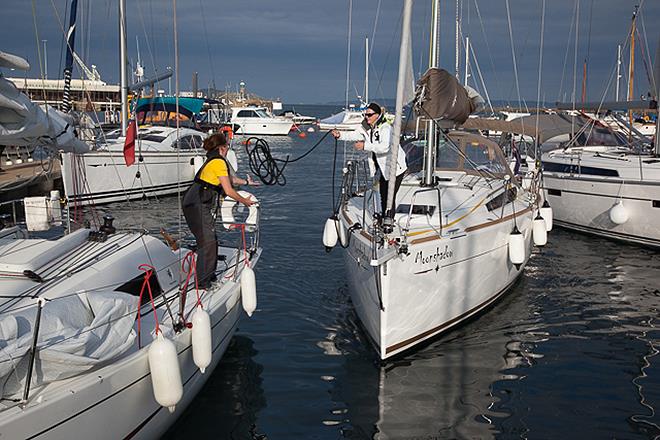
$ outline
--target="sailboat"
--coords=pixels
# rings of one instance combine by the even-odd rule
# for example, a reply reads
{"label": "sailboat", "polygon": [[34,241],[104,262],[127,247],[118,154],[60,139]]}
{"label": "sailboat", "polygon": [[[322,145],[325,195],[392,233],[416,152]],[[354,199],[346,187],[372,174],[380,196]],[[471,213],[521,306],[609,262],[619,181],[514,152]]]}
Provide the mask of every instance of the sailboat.
{"label": "sailboat", "polygon": [[[430,68],[417,85],[416,105],[420,125],[429,127],[425,137],[413,141],[405,146],[409,168],[396,198],[392,201],[394,178],[391,174],[388,206],[395,206],[394,212],[382,216],[378,195],[365,183],[364,166],[359,160],[346,163],[339,207],[325,225],[323,244],[329,249],[338,242],[344,249],[345,265],[351,299],[361,323],[381,359],[387,359],[413,348],[470,318],[500,298],[520,276],[531,254],[533,242],[543,246],[547,239],[547,222],[539,214],[538,183],[525,190],[515,179],[499,146],[482,136],[450,129],[467,119],[472,105],[465,90],[454,77],[437,67],[438,6],[434,3]],[[405,86],[409,60],[411,0],[406,0],[404,8],[395,122],[392,136],[394,147],[400,138]],[[396,163],[397,148],[391,148],[389,163]]]}
{"label": "sailboat", "polygon": [[[62,175],[65,195],[69,203],[75,206],[133,200],[177,193],[191,185],[196,172],[204,161],[204,152],[201,145],[207,134],[197,129],[192,122],[201,111],[205,101],[199,98],[163,97],[139,98],[143,89],[172,75],[172,70],[129,86],[126,73],[126,33],[125,26],[120,26],[121,46],[119,61],[121,67],[121,101],[122,105],[121,130],[107,134],[101,133],[93,141],[93,149],[83,153],[66,153],[62,155]],[[129,90],[135,94],[133,113],[135,117],[137,134],[134,139],[136,155],[134,163],[125,161],[124,147],[127,142],[126,131],[128,120]],[[65,69],[65,90],[70,79],[74,44],[77,1],[72,1],[67,49],[67,65]],[[65,91],[65,108],[70,105],[66,100],[67,95]]]}
{"label": "sailboat", "polygon": [[[217,281],[205,290],[198,289],[195,271],[196,251],[181,247],[165,233],[163,240],[144,231],[117,231],[109,214],[99,228],[81,228],[56,240],[13,237],[0,238],[0,381],[0,431],[5,438],[75,439],[159,438],[182,413],[202,387],[226,350],[243,312],[252,315],[257,305],[254,269],[260,257],[259,227],[260,211],[257,203],[246,213],[233,213],[231,200],[226,200],[221,212],[223,225],[239,235],[233,243],[228,240],[218,247]],[[80,146],[76,139],[68,146],[55,136],[49,145],[73,152]],[[44,124],[29,124],[35,134],[50,128],[47,119]]]}

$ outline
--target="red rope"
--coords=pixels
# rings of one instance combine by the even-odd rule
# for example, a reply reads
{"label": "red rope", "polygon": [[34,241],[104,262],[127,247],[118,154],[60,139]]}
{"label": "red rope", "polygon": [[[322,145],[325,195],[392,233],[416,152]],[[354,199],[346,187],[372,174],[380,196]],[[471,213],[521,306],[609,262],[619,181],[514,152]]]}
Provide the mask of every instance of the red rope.
{"label": "red rope", "polygon": [[138,347],[141,348],[141,315],[140,311],[142,303],[142,297],[146,286],[149,294],[150,300],[154,314],[156,324],[155,329],[156,336],[161,332],[155,305],[151,288],[149,280],[155,270],[153,266],[146,264],[142,264],[138,266],[138,269],[145,272],[144,279],[140,292],[138,303]]}
{"label": "red rope", "polygon": [[[182,262],[182,270],[187,273],[186,281],[184,283],[183,287],[183,291],[186,292],[193,272],[195,276],[194,278],[197,301],[196,305],[203,306],[201,302],[201,297],[199,292],[197,272],[196,271],[196,257],[194,251],[189,251],[184,258]],[[186,263],[188,263],[188,269],[186,269]],[[183,311],[180,312],[183,313]]]}

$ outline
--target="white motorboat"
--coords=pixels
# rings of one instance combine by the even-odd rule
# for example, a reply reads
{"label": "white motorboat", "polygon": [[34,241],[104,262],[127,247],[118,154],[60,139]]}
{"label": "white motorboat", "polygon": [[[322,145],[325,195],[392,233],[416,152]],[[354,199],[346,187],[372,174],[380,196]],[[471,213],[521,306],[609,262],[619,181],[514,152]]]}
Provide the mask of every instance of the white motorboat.
{"label": "white motorboat", "polygon": [[286,111],[281,114],[281,116],[287,119],[290,119],[294,124],[299,125],[304,125],[313,124],[317,122],[317,118],[310,116],[306,116],[292,110],[293,111]]}
{"label": "white motorboat", "polygon": [[237,127],[235,133],[241,135],[288,135],[293,125],[293,121],[289,119],[274,116],[264,107],[238,107],[232,109],[231,124]]}
{"label": "white motorboat", "polygon": [[339,113],[330,116],[319,121],[319,130],[332,130],[334,129],[342,131],[353,131],[357,129],[364,120],[364,110],[348,109],[350,110],[344,110]]}
{"label": "white motorboat", "polygon": [[[478,135],[440,129],[440,123],[451,125],[465,121],[473,107],[464,88],[447,72],[432,68],[420,81],[416,100],[419,113],[424,115],[419,126],[431,125],[426,138],[406,146],[408,171],[393,203],[395,210],[393,217],[380,216],[379,196],[365,182],[363,167],[358,161],[345,165],[341,202],[334,216],[325,223],[324,243],[328,248],[338,241],[345,249],[345,262],[350,294],[359,318],[382,360],[389,358],[413,347],[453,327],[486,308],[504,294],[520,275],[531,254],[532,228],[536,231],[534,242],[545,244],[547,229],[545,221],[538,216],[539,202],[536,191],[524,189],[515,181],[499,145]],[[392,137],[395,146],[400,134],[406,66],[400,60],[396,115]],[[402,46],[409,31],[411,1],[407,0],[404,7]],[[397,148],[390,148],[394,152],[387,163],[396,164]],[[394,179],[391,175],[389,193],[392,200]],[[436,84],[448,84],[446,89],[436,90]],[[449,120],[439,120],[440,115],[449,115]],[[433,109],[434,103],[447,106]]]}

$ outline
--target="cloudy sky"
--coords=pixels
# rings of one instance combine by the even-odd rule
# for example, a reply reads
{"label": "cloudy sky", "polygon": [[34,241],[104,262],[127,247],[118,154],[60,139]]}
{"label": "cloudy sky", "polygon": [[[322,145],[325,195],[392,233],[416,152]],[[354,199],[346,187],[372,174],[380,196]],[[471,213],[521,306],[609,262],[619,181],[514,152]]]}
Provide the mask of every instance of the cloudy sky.
{"label": "cloudy sky", "polygon": [[[200,88],[214,83],[218,88],[235,87],[241,80],[246,82],[249,90],[261,96],[281,99],[286,103],[310,103],[343,102],[345,97],[348,42],[349,0],[176,0],[179,49],[180,89],[191,89],[193,72],[199,72]],[[550,102],[571,99],[574,85],[579,100],[581,94],[583,62],[588,59],[587,100],[599,100],[606,93],[609,100],[613,98],[617,45],[622,44],[627,72],[628,37],[634,5],[640,4],[634,85],[636,97],[649,91],[649,75],[655,55],[659,38],[660,0],[546,0],[541,99]],[[538,87],[542,0],[461,0],[462,37],[469,35],[477,62],[471,61],[474,73],[469,82],[483,93],[483,85],[476,70],[478,65],[490,99],[518,103],[518,96],[528,101],[536,101]],[[364,39],[369,36],[372,46],[370,69],[370,94],[373,99],[392,98],[395,94],[402,1],[398,0],[353,0],[349,94],[352,99],[364,89]],[[33,66],[27,77],[40,76],[38,48],[43,52],[43,40],[47,40],[48,78],[61,77],[64,54],[63,29],[67,23],[70,0],[2,0],[3,10],[0,20],[0,50],[26,57]],[[174,65],[173,0],[127,0],[129,55],[133,64],[137,58],[137,45],[148,76]],[[76,50],[89,66],[96,65],[105,82],[118,83],[118,0],[79,0]],[[416,73],[422,72],[427,64],[430,0],[416,0],[413,15],[413,59]],[[454,72],[456,0],[441,2],[441,66]],[[7,76],[22,76],[23,72],[3,72]],[[515,55],[518,80],[517,86],[512,51]],[[159,88],[169,89],[166,80]],[[621,81],[622,97],[626,85]],[[575,52],[577,30],[577,58]]]}

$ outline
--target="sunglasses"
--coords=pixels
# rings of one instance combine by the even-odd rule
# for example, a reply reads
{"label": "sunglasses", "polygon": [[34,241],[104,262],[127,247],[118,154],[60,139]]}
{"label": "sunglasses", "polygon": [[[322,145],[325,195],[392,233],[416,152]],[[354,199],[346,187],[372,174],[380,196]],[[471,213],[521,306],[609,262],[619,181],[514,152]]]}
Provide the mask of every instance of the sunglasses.
{"label": "sunglasses", "polygon": [[379,113],[365,113],[365,117],[370,117],[374,115],[376,115]]}

